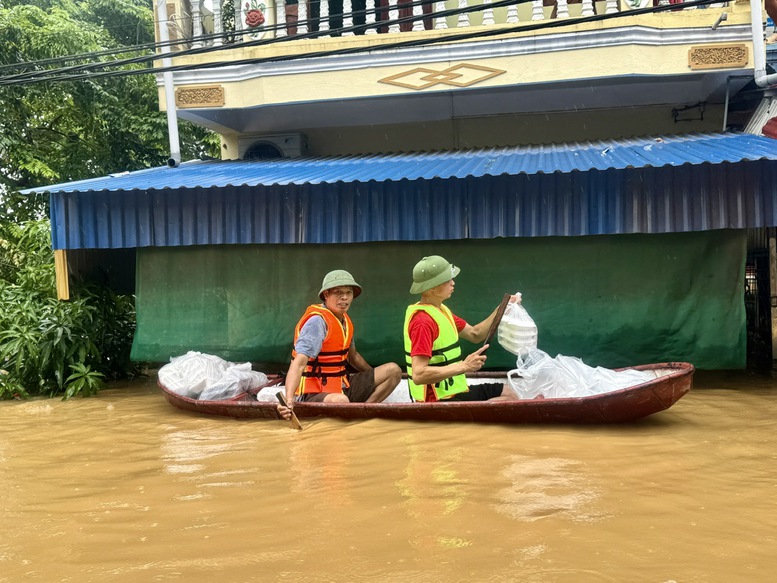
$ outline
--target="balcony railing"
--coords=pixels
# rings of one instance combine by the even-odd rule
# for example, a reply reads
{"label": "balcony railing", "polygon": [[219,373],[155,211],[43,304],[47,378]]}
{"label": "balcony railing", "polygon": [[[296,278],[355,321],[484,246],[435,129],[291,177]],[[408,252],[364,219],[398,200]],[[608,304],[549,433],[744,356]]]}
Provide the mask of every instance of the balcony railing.
{"label": "balcony railing", "polygon": [[[175,8],[170,18],[170,38],[181,42],[173,50],[228,44],[261,39],[301,36],[305,38],[340,37],[466,28],[617,13],[657,5],[677,3],[681,0],[470,0],[289,0],[276,2],[264,0],[173,0]],[[709,7],[724,7],[728,2],[719,2]],[[677,9],[692,10],[696,7]]]}

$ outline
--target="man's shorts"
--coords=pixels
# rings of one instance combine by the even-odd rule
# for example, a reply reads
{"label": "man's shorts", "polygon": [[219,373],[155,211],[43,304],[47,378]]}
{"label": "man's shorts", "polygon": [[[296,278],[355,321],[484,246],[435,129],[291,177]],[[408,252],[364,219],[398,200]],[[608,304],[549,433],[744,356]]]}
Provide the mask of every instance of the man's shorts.
{"label": "man's shorts", "polygon": [[444,401],[485,401],[499,396],[503,393],[504,383],[488,383],[469,386],[469,392],[458,393]]}
{"label": "man's shorts", "polygon": [[[350,388],[344,390],[344,393],[351,402],[366,402],[375,390],[374,369],[370,368],[369,370],[356,373],[349,375]],[[301,396],[299,400],[305,402],[322,402],[328,393],[309,393]]]}

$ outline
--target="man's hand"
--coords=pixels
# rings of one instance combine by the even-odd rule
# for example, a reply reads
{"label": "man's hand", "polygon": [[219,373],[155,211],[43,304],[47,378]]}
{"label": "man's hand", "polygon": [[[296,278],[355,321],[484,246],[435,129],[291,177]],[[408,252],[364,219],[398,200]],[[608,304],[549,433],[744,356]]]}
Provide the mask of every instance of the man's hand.
{"label": "man's hand", "polygon": [[487,357],[483,352],[489,347],[488,343],[476,351],[467,356],[463,361],[464,373],[474,372],[480,370],[483,366]]}
{"label": "man's hand", "polygon": [[278,413],[284,420],[290,420],[293,408],[293,405],[288,407],[278,403],[277,408]]}

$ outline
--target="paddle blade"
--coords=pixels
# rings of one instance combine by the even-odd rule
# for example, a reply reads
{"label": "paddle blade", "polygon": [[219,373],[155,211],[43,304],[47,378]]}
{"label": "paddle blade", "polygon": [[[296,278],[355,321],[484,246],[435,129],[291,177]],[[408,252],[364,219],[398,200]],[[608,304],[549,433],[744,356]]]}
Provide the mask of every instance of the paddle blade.
{"label": "paddle blade", "polygon": [[489,344],[496,332],[499,324],[505,312],[507,306],[512,295],[506,292],[503,297],[501,302],[498,307],[494,318],[489,329],[483,345]]}

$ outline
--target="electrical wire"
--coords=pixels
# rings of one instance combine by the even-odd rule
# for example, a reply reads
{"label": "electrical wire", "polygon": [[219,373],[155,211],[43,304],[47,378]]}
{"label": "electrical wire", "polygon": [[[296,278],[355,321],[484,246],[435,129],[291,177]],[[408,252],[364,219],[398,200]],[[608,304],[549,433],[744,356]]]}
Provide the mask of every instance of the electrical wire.
{"label": "electrical wire", "polygon": [[[152,51],[163,48],[208,41],[231,36],[238,37],[256,32],[255,28],[245,28],[193,36],[161,42],[147,43],[139,45],[132,45],[101,51],[55,57],[39,60],[0,65],[0,71],[16,68],[28,68],[32,66],[43,66],[60,62],[76,61],[94,57],[115,55],[143,51]],[[378,21],[373,23],[310,32],[304,35],[296,35],[290,38],[277,37],[273,40],[278,42],[331,36],[333,32],[339,34],[348,32],[359,31],[374,27],[379,28],[393,24],[417,20],[421,18],[432,18],[443,14],[439,12],[432,15],[403,17],[397,20]],[[238,44],[229,44],[178,51],[173,57],[237,48]],[[371,14],[385,13],[389,11],[389,7],[374,7],[376,8],[353,11],[347,14],[353,16],[365,16]],[[477,5],[469,7],[446,10],[445,14],[456,15],[463,13],[484,10],[483,6]],[[397,7],[397,10],[432,4],[437,0],[418,0]],[[501,0],[491,6],[498,7],[513,4],[517,5],[530,2],[533,0]],[[287,27],[286,23],[277,23],[262,28],[262,32],[283,30]],[[297,21],[299,27],[321,22],[323,17]],[[109,66],[117,66],[125,61],[104,63]],[[17,76],[12,74],[2,77],[11,79]],[[160,20],[154,20],[155,25],[161,24]],[[246,46],[246,42],[241,42],[238,46]],[[19,73],[19,78],[26,74]],[[161,59],[159,55],[153,59]],[[171,18],[168,23],[173,22]]]}
{"label": "electrical wire", "polygon": [[[72,68],[57,69],[39,72],[37,76],[21,78],[14,76],[0,77],[0,86],[24,85],[49,81],[75,81],[87,79],[93,80],[107,77],[182,71],[189,71],[239,65],[268,63],[372,52],[403,48],[444,44],[474,39],[508,35],[513,33],[572,26],[578,24],[678,10],[689,7],[704,6],[715,3],[719,0],[694,0],[675,4],[630,10],[626,13],[614,13],[571,19],[545,21],[535,24],[523,24],[516,26],[447,35],[441,38],[404,40],[372,47],[352,47],[269,57],[259,57],[244,59],[163,67],[94,72],[104,68],[155,61],[166,57],[171,58],[214,51],[266,45],[331,35],[346,31],[363,30],[369,27],[383,27],[393,24],[459,14],[484,9],[480,6],[468,7],[464,10],[454,9],[429,15],[415,15],[397,19],[298,35],[244,42],[214,47],[205,47],[179,52],[174,55],[154,55],[94,64],[84,73],[74,75],[62,74],[63,70],[68,71]],[[503,0],[489,5],[495,7],[515,4],[517,0]],[[422,1],[412,4],[417,5],[427,3]],[[522,3],[532,0],[518,0]],[[402,7],[412,7],[410,3]]]}
{"label": "electrical wire", "polygon": [[[360,31],[373,27],[381,27],[427,19],[483,10],[483,4],[459,9],[453,9],[431,15],[413,15],[393,20],[359,25],[329,30],[311,32],[307,34],[245,42],[211,47],[200,47],[177,52],[174,57],[205,53],[242,47],[259,46],[291,41],[322,37],[352,31]],[[163,55],[151,55],[107,62],[43,71],[0,77],[0,84],[7,84],[8,81],[33,77],[37,79],[46,77],[51,79],[51,75],[84,70],[89,71],[112,67],[125,66],[130,64],[148,62],[161,59]],[[598,20],[597,16],[578,19],[546,22],[541,25],[512,27],[517,30],[528,30],[553,26],[568,26],[591,19]],[[629,13],[659,12],[665,10],[680,10],[683,6],[713,3],[713,0],[708,1],[690,2],[662,7],[655,7],[629,11]],[[492,4],[491,7],[498,7],[528,2],[532,0],[502,0]],[[403,9],[428,4],[430,0],[422,0],[402,5]],[[371,10],[356,11],[356,14],[385,11],[386,7],[379,7]],[[285,23],[266,28],[270,30],[285,28]],[[433,39],[433,42],[450,42],[450,35],[443,39]],[[613,13],[610,17],[626,17],[626,13]],[[514,29],[502,30],[490,34],[504,34]],[[202,36],[209,38],[223,36],[223,33]],[[308,19],[307,23],[318,22],[318,19]],[[174,42],[191,42],[190,38]],[[144,74],[152,71],[142,70]],[[221,63],[213,65],[221,67]],[[468,36],[473,33],[464,33]],[[241,33],[237,30],[234,34]]]}

